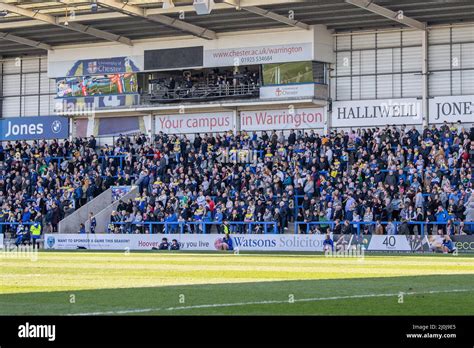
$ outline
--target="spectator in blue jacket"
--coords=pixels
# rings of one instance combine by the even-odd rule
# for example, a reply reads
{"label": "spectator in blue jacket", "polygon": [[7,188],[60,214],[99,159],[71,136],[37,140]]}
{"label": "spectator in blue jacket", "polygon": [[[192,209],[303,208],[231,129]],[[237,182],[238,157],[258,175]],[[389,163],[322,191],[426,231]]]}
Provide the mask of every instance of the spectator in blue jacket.
{"label": "spectator in blue jacket", "polygon": [[445,209],[444,210],[443,206],[440,205],[439,204],[438,209],[435,215],[437,223],[438,223],[438,228],[443,230],[444,232],[447,221],[449,220],[449,215]]}
{"label": "spectator in blue jacket", "polygon": [[176,223],[178,222],[178,218],[176,214],[177,213],[171,213],[165,218],[165,222],[168,223],[167,228],[170,233],[175,233],[178,227]]}
{"label": "spectator in blue jacket", "polygon": [[[209,210],[208,210],[203,217],[203,222],[208,222],[206,223],[212,222],[212,212]],[[205,227],[211,226],[209,225]]]}
{"label": "spectator in blue jacket", "polygon": [[323,251],[326,252],[332,252],[334,249],[334,243],[329,233],[326,235],[326,239],[323,242]]}
{"label": "spectator in blue jacket", "polygon": [[[214,218],[215,225],[211,225],[216,227],[218,233],[222,233],[222,229],[221,227],[224,216],[220,208],[217,208],[216,211]],[[212,228],[213,227],[209,228],[212,229]],[[213,232],[211,231],[210,231],[211,233]]]}
{"label": "spectator in blue jacket", "polygon": [[25,242],[30,240],[28,228],[24,228],[26,227],[21,223],[17,226],[16,235],[16,239],[15,244],[17,247]]}
{"label": "spectator in blue jacket", "polygon": [[225,234],[222,240],[222,246],[223,250],[230,250],[230,251],[234,250],[233,245],[233,241],[229,234]]}
{"label": "spectator in blue jacket", "polygon": [[26,207],[22,215],[22,217],[21,221],[24,223],[25,223],[29,222],[31,217],[31,213],[28,207]]}
{"label": "spectator in blue jacket", "polygon": [[443,239],[442,245],[443,253],[453,253],[456,249],[456,248],[453,242],[449,236],[449,235],[446,234]]}

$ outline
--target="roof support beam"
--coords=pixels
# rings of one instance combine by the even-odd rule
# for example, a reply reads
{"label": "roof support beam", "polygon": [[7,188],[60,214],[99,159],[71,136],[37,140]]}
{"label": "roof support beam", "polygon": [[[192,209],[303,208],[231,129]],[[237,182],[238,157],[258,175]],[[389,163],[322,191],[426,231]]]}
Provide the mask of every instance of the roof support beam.
{"label": "roof support beam", "polygon": [[7,4],[0,2],[0,10],[4,10],[15,13],[22,16],[38,20],[45,23],[61,27],[67,29],[87,34],[110,41],[125,44],[131,46],[133,45],[130,39],[125,37],[91,27],[68,19],[68,25],[65,25],[65,20],[63,21],[59,18],[46,14],[41,13],[38,11],[34,11],[9,4]]}
{"label": "roof support beam", "polygon": [[379,5],[375,4],[373,0],[345,0],[345,2],[356,6],[364,9],[392,20],[410,27],[421,30],[426,30],[426,24],[406,16],[399,12],[395,12]]}
{"label": "roof support beam", "polygon": [[188,23],[184,21],[166,16],[162,15],[150,15],[145,18],[152,21],[190,33],[195,36],[209,40],[213,40],[217,38],[217,34],[213,31],[209,29]]}
{"label": "roof support beam", "polygon": [[[74,20],[68,19],[69,23],[74,22],[109,20],[126,18],[127,14],[116,12],[112,12],[104,13],[101,12],[97,13],[89,13],[83,14],[77,13]],[[305,0],[234,0],[240,2],[241,7],[257,6],[286,5],[293,3],[298,3],[305,2]],[[0,21],[0,30],[9,29],[7,30],[14,29],[32,27],[43,25],[47,25],[48,23],[34,19],[31,20],[5,21],[7,22]],[[174,14],[182,12],[195,12],[193,5],[183,5],[175,4],[175,7],[159,8],[153,8],[147,9],[147,16],[158,14],[166,15],[170,14]],[[213,8],[213,13],[214,13],[220,10],[229,10],[229,3],[216,2]],[[60,11],[61,16],[56,17],[59,23],[63,23],[66,19],[63,15],[64,11]],[[223,0],[215,0],[219,2]]]}
{"label": "roof support beam", "polygon": [[242,9],[255,14],[280,22],[285,24],[303,29],[308,30],[311,28],[308,24],[301,22],[297,20],[291,19],[285,16],[281,15],[278,14],[269,10],[266,10],[259,7],[255,7],[251,6],[252,7],[243,7]]}
{"label": "roof support beam", "polygon": [[17,36],[9,33],[0,32],[0,39],[6,40],[18,43],[29,46],[46,50],[53,50],[52,46],[49,45],[44,43]]}
{"label": "roof support beam", "polygon": [[132,5],[116,0],[97,0],[98,4],[131,16],[137,16],[142,18],[183,31],[190,33],[195,36],[210,40],[217,38],[217,34],[213,31],[205,28],[188,23],[178,19],[159,14],[150,14],[149,11],[138,6]]}
{"label": "roof support beam", "polygon": [[[117,19],[121,19],[126,18],[127,14],[116,12],[107,12],[105,13],[100,12],[96,13],[91,13],[83,14],[77,13],[75,19],[68,19],[69,23],[85,21],[95,21]],[[158,14],[166,15],[175,13],[186,12],[195,12],[193,5],[181,5],[175,4],[175,7],[165,8],[153,8],[147,9],[147,16]],[[47,25],[48,23],[32,19],[34,20],[29,20],[9,21],[4,23],[0,20],[0,30],[7,29],[16,29],[33,27],[43,25]],[[306,0],[239,0],[242,7],[255,6],[286,5],[293,3],[303,2]],[[229,3],[216,2],[213,9],[213,13],[220,10],[229,10]],[[61,17],[57,17],[58,23],[63,23],[66,19],[63,14],[64,11],[61,11]]]}

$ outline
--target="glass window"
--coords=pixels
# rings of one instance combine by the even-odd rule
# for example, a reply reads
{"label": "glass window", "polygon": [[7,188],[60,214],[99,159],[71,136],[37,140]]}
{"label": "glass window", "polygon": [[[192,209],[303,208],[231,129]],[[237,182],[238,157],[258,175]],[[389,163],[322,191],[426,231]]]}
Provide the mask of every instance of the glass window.
{"label": "glass window", "polygon": [[267,64],[263,65],[263,81],[264,85],[280,85],[296,83],[309,83],[313,82],[313,66],[311,60],[306,62],[293,62],[289,63]]}

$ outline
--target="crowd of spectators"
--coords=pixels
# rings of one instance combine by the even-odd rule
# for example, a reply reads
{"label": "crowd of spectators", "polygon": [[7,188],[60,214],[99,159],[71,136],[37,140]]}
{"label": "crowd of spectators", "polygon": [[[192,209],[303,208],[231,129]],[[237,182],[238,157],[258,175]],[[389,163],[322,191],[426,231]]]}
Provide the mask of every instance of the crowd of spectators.
{"label": "crowd of spectators", "polygon": [[[264,226],[254,225],[249,229],[231,222],[276,222],[279,233],[284,233],[293,221],[301,221],[298,233],[324,233],[330,229],[337,233],[355,233],[355,222],[377,222],[363,227],[361,233],[393,234],[398,233],[420,233],[419,226],[408,222],[439,222],[427,232],[472,233],[462,222],[474,222],[474,200],[472,178],[474,140],[472,133],[458,125],[445,124],[440,127],[432,126],[419,132],[415,128],[388,126],[379,128],[332,132],[325,137],[312,130],[304,131],[248,133],[244,132],[194,136],[157,134],[151,138],[143,135],[117,137],[113,145],[98,147],[95,138],[59,141],[5,142],[0,146],[0,222],[41,222],[47,230],[57,231],[58,222],[111,186],[136,184],[140,195],[133,200],[121,201],[111,217],[110,232],[140,232],[145,230],[143,222],[153,221],[170,222],[209,222],[207,232],[222,232],[222,224],[229,223],[231,232],[261,233]],[[184,232],[196,232],[203,227],[196,223]],[[156,225],[154,231],[163,231],[163,225]]]}
{"label": "crowd of spectators", "polygon": [[[106,155],[112,153],[113,149],[107,147],[97,150],[95,137],[88,139],[40,141],[25,142],[27,141],[5,142],[0,145],[0,222],[15,223],[27,223],[40,222],[50,230],[56,232],[59,221],[95,197],[101,192],[117,182],[111,173],[116,173],[117,168],[109,168]],[[124,179],[128,184],[132,184],[132,179],[126,175]],[[6,225],[7,229],[14,226]]]}

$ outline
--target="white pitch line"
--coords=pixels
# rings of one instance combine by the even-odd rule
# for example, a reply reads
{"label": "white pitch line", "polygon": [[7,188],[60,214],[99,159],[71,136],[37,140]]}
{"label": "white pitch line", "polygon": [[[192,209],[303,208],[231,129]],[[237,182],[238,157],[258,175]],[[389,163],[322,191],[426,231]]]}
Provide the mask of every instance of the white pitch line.
{"label": "white pitch line", "polygon": [[[143,313],[155,311],[171,311],[193,309],[214,308],[240,306],[255,305],[274,304],[293,303],[288,300],[269,300],[265,301],[241,302],[234,303],[212,304],[208,304],[188,306],[161,308],[128,309],[122,310],[97,312],[81,313],[67,314],[70,316],[87,316],[110,315],[124,314]],[[412,295],[433,294],[444,293],[467,292],[474,291],[474,289],[453,289],[449,290],[434,290],[422,292],[403,292],[383,294],[365,294],[341,296],[325,297],[298,299],[294,299],[293,302],[310,302],[323,301],[347,299],[383,297],[400,296],[400,294],[407,295]]]}

